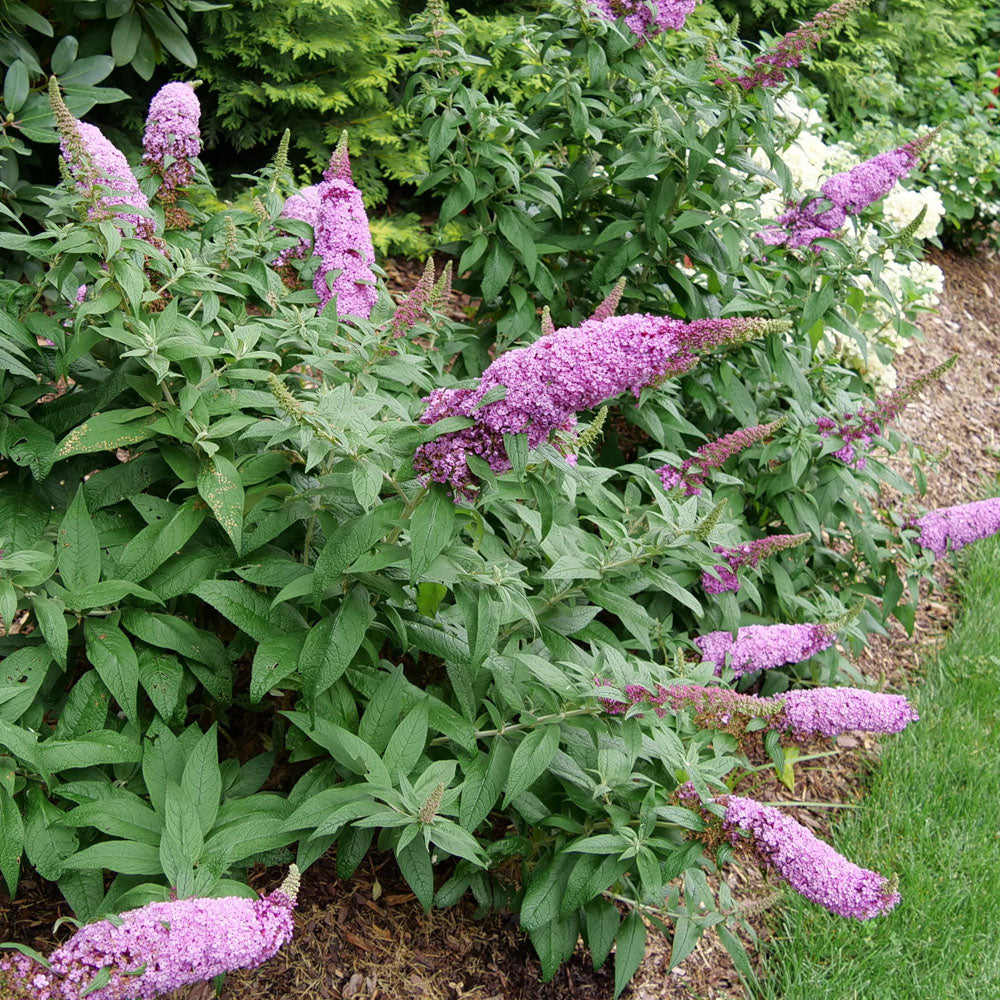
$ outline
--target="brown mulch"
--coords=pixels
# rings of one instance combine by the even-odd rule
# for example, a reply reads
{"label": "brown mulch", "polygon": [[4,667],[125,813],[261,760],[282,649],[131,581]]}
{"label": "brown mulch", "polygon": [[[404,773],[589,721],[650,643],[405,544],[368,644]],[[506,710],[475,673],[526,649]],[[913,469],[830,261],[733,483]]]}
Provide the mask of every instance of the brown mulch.
{"label": "brown mulch", "polygon": [[[296,939],[261,970],[231,975],[222,989],[221,1000],[440,1000],[521,1000],[609,1000],[614,989],[611,962],[596,972],[581,947],[550,984],[540,984],[540,969],[529,942],[509,916],[492,914],[476,920],[471,901],[425,916],[389,856],[371,855],[351,880],[338,880],[332,852],[315,864],[303,877]],[[1000,264],[995,258],[971,258],[939,251],[930,258],[945,270],[947,282],[939,313],[923,322],[925,342],[915,342],[897,362],[901,380],[939,364],[955,351],[962,352],[956,367],[908,407],[896,426],[925,448],[928,489],[924,498],[902,500],[907,510],[964,502],[982,496],[984,475],[998,467],[996,428],[1000,427],[1000,370],[993,331],[1000,331]],[[670,942],[650,929],[646,959],[625,996],[640,1000],[702,1000],[744,997],[738,975],[717,940],[708,934],[681,967],[669,972]],[[762,799],[853,804],[863,795],[865,776],[877,760],[878,744],[872,737],[845,734],[837,742],[838,756],[796,766],[793,791],[781,784],[770,769],[739,788]],[[895,622],[887,637],[875,637],[855,662],[876,687],[899,691],[920,677],[920,660],[942,641],[952,618],[953,600],[946,586],[923,591],[912,638]],[[0,940],[18,940],[44,951],[51,948],[51,924],[65,910],[53,885],[30,879],[23,882],[19,900],[9,904],[0,889]],[[725,874],[737,898],[766,905],[773,893],[760,873],[733,866]],[[818,833],[825,836],[838,809],[789,810]],[[420,275],[420,266],[391,263],[387,270],[394,288],[409,290]],[[254,886],[264,891],[280,883],[283,872],[260,869],[251,874]],[[173,1000],[209,1000],[213,991],[204,985],[179,992]],[[750,919],[760,937],[767,939],[766,919],[759,912]],[[469,301],[455,302],[456,319],[468,314]],[[802,754],[830,749],[829,743],[803,748]]]}

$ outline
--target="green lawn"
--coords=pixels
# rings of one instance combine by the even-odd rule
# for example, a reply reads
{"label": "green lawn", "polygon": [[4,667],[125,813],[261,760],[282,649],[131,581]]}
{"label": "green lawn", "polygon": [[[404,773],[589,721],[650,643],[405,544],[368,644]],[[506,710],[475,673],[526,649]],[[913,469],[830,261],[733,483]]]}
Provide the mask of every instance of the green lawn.
{"label": "green lawn", "polygon": [[766,957],[766,975],[756,994],[757,1000],[1000,1000],[1000,543],[995,538],[970,547],[962,576],[962,609],[956,629],[937,659],[928,664],[928,678],[916,697],[922,719],[900,736],[887,738],[883,762],[861,809],[837,823],[834,845],[852,861],[888,874],[898,872],[903,900],[892,914],[864,923],[848,921],[796,897],[775,929],[775,940]]}

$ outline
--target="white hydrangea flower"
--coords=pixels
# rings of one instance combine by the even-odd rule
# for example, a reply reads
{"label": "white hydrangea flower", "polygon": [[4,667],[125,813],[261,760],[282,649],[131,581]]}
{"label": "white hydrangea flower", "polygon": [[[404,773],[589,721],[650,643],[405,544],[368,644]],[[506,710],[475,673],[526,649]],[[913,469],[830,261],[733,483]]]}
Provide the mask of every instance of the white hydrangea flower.
{"label": "white hydrangea flower", "polygon": [[945,211],[940,194],[935,188],[925,187],[915,190],[906,188],[896,184],[883,201],[883,218],[897,232],[902,229],[919,215],[922,209],[927,208],[924,218],[913,235],[917,239],[926,239],[936,235]]}

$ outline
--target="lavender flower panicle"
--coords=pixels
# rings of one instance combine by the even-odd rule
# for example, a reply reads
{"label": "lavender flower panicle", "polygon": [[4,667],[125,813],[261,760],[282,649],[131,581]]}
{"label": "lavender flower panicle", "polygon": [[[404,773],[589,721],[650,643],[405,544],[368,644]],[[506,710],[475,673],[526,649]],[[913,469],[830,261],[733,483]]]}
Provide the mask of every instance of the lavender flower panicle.
{"label": "lavender flower panicle", "polygon": [[837,915],[865,920],[889,911],[901,900],[891,881],[878,873],[860,867],[849,861],[795,820],[783,814],[777,809],[740,796],[730,795],[719,800],[726,808],[723,826],[735,845],[741,842],[740,830],[748,831],[751,849],[766,865],[779,873],[795,891]]}
{"label": "lavender flower panicle", "polygon": [[[95,126],[74,120],[62,103],[65,114],[57,114],[61,135],[60,149],[66,169],[81,195],[90,201],[87,213],[89,219],[98,221],[108,219],[114,220],[119,231],[125,232],[121,224],[130,224],[139,238],[150,240],[155,237],[155,226],[152,218],[136,212],[149,212],[149,202],[139,187],[126,158]],[[71,129],[66,116],[74,122]]]}
{"label": "lavender flower panicle", "polygon": [[150,103],[143,142],[145,153],[143,160],[163,181],[157,196],[164,202],[171,203],[176,200],[178,191],[189,186],[194,174],[193,158],[199,155],[201,146],[199,125],[200,115],[200,104],[191,85],[180,81],[167,84],[159,90]]}
{"label": "lavender flower panicle", "polygon": [[[785,326],[781,321],[739,318],[689,322],[636,314],[585,321],[580,327],[565,327],[543,336],[532,345],[503,353],[487,367],[475,389],[440,388],[430,394],[421,422],[429,425],[450,416],[464,416],[476,421],[471,427],[441,436],[418,450],[413,463],[417,470],[470,496],[475,482],[465,463],[469,454],[484,459],[496,473],[510,469],[502,435],[526,433],[531,449],[548,440],[553,431],[571,431],[578,413],[629,390],[637,397],[642,389],[693,367],[697,351],[770,333]],[[503,386],[505,398],[480,406],[487,393]]]}
{"label": "lavender flower panicle", "polygon": [[[819,42],[860,9],[868,4],[871,0],[840,0],[829,8],[819,13],[811,20],[784,35],[769,49],[754,59],[754,68],[750,74],[735,78],[736,82],[747,92],[757,86],[766,87],[775,87],[785,82],[786,76],[782,70],[799,66],[806,52],[815,47]],[[726,82],[720,79],[717,83]]]}
{"label": "lavender flower panicle", "polygon": [[110,970],[110,983],[86,994],[93,1000],[151,1000],[183,986],[209,980],[222,973],[243,968],[255,968],[272,957],[294,934],[293,916],[300,876],[294,864],[281,887],[258,901],[241,897],[192,898],[152,904],[121,914],[118,925],[106,919],[84,926],[49,956],[50,969],[46,969],[22,955],[0,960],[0,998],[17,1000],[79,1000],[102,968]]}
{"label": "lavender flower panicle", "polygon": [[784,704],[780,727],[800,737],[814,736],[834,737],[845,731],[859,731],[887,734],[901,732],[911,722],[919,720],[919,716],[904,696],[848,687],[836,688],[823,687],[790,691],[776,697]]}
{"label": "lavender flower panicle", "polygon": [[934,553],[937,558],[941,558],[949,551],[955,552],[969,544],[992,536],[1000,532],[1000,497],[932,510],[914,521],[914,525],[920,529],[918,544]]}
{"label": "lavender flower panicle", "polygon": [[728,662],[736,677],[805,660],[830,647],[836,636],[829,626],[822,624],[775,624],[771,625],[752,625],[739,628],[735,640],[728,631],[714,631],[698,637],[694,640],[704,660],[715,664],[715,673],[718,677]]}
{"label": "lavender flower panicle", "polygon": [[769,423],[741,429],[703,445],[678,468],[665,465],[656,470],[666,490],[682,486],[686,495],[699,495],[710,471],[723,465],[728,458],[774,434],[785,422],[784,417]]}
{"label": "lavender flower panicle", "polygon": [[822,248],[815,241],[822,238],[833,238],[848,216],[857,214],[890,192],[896,183],[910,172],[917,164],[919,155],[940,131],[939,127],[894,150],[882,153],[848,170],[831,176],[820,188],[824,199],[807,198],[797,205],[790,203],[789,210],[778,218],[776,226],[768,227],[756,235],[768,246],[809,247],[817,252]]}
{"label": "lavender flower panicle", "polygon": [[[344,132],[320,184],[306,188],[287,199],[282,212],[282,216],[308,222],[314,229],[313,252],[321,258],[313,280],[313,287],[319,297],[321,309],[336,295],[338,313],[369,317],[377,299],[376,279],[371,269],[375,255],[362,195],[352,181],[346,138]],[[299,246],[283,252],[275,262],[279,267],[295,257],[304,256],[308,249],[308,241],[300,241]],[[334,271],[339,272],[330,288],[327,278]]]}
{"label": "lavender flower panicle", "polygon": [[736,571],[743,566],[756,567],[761,560],[784,550],[801,544],[810,537],[809,532],[800,534],[769,536],[732,547],[714,546],[713,551],[724,556],[726,565],[718,564],[714,568],[718,578],[708,571],[703,572],[701,580],[702,586],[707,594],[716,595],[726,592],[738,592],[740,584]]}
{"label": "lavender flower panicle", "polygon": [[681,30],[687,17],[694,9],[698,0],[653,0],[652,4],[647,0],[588,0],[600,18],[613,22],[622,17],[631,32],[644,40],[657,35],[668,29]]}

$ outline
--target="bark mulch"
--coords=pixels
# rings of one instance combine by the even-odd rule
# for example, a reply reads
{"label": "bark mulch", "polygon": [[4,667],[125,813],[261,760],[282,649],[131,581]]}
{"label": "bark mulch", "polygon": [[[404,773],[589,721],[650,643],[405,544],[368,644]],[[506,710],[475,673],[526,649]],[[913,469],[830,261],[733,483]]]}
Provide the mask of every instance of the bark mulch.
{"label": "bark mulch", "polygon": [[[339,880],[332,852],[311,867],[303,879],[295,940],[261,970],[230,975],[222,989],[222,1000],[508,1000],[606,1000],[613,992],[611,962],[596,972],[582,947],[549,984],[539,983],[540,969],[527,939],[510,916],[491,914],[477,920],[471,902],[425,915],[388,856],[370,855],[351,880]],[[928,490],[924,498],[901,498],[887,493],[882,500],[912,510],[979,499],[987,477],[997,469],[1000,420],[1000,372],[995,335],[1000,329],[1000,261],[990,257],[972,258],[940,251],[930,258],[945,270],[947,282],[939,313],[923,322],[925,341],[913,343],[897,364],[902,379],[919,374],[960,351],[958,365],[907,408],[897,426],[924,447]],[[626,995],[637,1000],[702,1000],[744,997],[737,973],[716,939],[708,935],[681,966],[669,973],[670,942],[650,928],[646,959]],[[952,620],[953,606],[944,565],[934,592],[923,587],[913,638],[895,623],[887,637],[875,637],[856,661],[875,686],[898,691],[920,678],[920,660],[940,644]],[[794,791],[781,784],[770,770],[753,776],[753,794],[758,798],[852,804],[864,794],[865,777],[878,758],[877,740],[846,734],[836,742],[841,755],[796,767]],[[33,877],[24,881],[17,901],[9,903],[0,891],[0,940],[18,940],[45,952],[52,947],[52,923],[65,911],[55,886]],[[760,872],[733,867],[725,874],[761,939],[767,939],[766,909],[781,898]],[[837,809],[795,809],[792,813],[822,836]],[[387,269],[397,288],[408,290],[419,276],[419,268],[400,264]],[[265,892],[280,883],[283,871],[259,869],[251,874],[254,886]],[[206,985],[179,991],[172,1000],[209,1000],[215,993]],[[802,753],[831,749],[827,742]],[[454,310],[458,316],[469,303],[458,302]]]}

